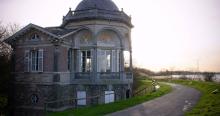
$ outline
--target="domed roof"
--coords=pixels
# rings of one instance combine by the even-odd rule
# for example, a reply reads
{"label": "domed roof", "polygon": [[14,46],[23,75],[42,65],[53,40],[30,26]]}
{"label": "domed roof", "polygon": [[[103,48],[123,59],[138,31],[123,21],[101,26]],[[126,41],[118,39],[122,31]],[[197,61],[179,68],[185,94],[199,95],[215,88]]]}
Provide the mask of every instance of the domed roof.
{"label": "domed roof", "polygon": [[83,0],[83,1],[79,3],[80,4],[76,7],[75,11],[85,10],[94,9],[99,9],[113,11],[119,11],[117,6],[116,6],[112,0]]}
{"label": "domed roof", "polygon": [[112,0],[82,0],[73,12],[71,9],[70,9],[66,16],[63,17],[63,21],[62,26],[64,26],[71,22],[75,22],[89,20],[100,20],[115,21],[123,23],[131,27],[132,27],[131,21],[131,17],[130,17],[125,13],[123,11],[119,11],[117,6],[116,6]]}

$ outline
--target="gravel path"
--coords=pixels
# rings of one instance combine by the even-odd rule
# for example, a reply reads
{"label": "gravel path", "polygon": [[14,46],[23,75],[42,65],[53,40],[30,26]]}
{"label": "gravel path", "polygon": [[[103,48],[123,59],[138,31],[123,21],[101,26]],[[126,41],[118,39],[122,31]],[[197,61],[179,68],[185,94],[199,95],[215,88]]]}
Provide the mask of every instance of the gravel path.
{"label": "gravel path", "polygon": [[147,102],[143,103],[127,109],[110,114],[106,115],[109,116],[183,116],[185,112],[189,110],[196,104],[199,99],[201,94],[198,90],[184,86],[176,84],[168,84],[172,86],[173,90],[172,92],[163,96]]}

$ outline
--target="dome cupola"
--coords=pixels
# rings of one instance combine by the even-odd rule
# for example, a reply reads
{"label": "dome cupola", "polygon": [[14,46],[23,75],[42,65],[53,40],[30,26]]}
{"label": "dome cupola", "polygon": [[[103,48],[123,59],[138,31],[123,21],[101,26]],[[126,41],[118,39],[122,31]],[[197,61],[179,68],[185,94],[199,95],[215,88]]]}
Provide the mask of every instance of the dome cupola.
{"label": "dome cupola", "polygon": [[104,10],[115,11],[119,11],[117,6],[110,0],[82,0],[84,1],[80,2],[78,6],[76,7],[75,11],[80,11],[84,10],[97,9]]}
{"label": "dome cupola", "polygon": [[100,20],[115,21],[124,23],[130,27],[132,27],[131,21],[131,17],[130,17],[122,11],[119,11],[118,7],[115,4],[112,0],[82,0],[78,5],[74,11],[73,11],[70,9],[66,16],[63,17],[63,21],[62,26],[64,26],[68,24],[68,23],[80,21],[91,20]]}

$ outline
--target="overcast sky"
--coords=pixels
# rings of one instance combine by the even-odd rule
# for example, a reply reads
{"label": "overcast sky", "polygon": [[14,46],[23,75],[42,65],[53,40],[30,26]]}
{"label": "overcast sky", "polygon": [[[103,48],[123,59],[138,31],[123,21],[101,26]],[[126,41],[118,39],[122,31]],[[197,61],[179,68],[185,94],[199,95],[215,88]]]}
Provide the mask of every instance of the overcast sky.
{"label": "overcast sky", "polygon": [[[168,69],[169,70],[188,70],[195,71],[199,69],[201,71],[220,71],[220,0],[112,0],[118,5],[119,9],[124,8],[124,10],[127,14],[132,16],[132,22],[135,26],[132,30],[133,53],[134,63],[135,65],[157,71]],[[74,9],[81,0],[0,0],[0,20],[4,23],[17,23],[24,26],[30,23],[36,24],[43,27],[52,26],[59,26],[62,22],[62,17],[68,12],[69,8]]]}

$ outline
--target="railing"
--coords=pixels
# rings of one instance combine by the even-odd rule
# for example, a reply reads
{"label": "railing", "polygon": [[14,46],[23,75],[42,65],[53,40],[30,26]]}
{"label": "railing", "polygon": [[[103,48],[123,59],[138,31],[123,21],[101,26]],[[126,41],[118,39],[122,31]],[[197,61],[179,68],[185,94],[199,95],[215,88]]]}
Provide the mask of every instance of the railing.
{"label": "railing", "polygon": [[[69,107],[67,108],[74,108],[83,107],[79,105],[77,103],[78,100],[86,100],[86,104],[88,100],[89,102],[90,100],[91,105],[95,105],[99,103],[98,102],[101,97],[105,97],[105,95],[110,95],[114,94],[115,97],[113,98],[117,98],[119,99],[114,99],[114,103],[115,102],[119,100],[123,99],[122,96],[122,95],[115,93],[112,93],[108,94],[101,94],[93,96],[91,96],[84,98],[76,98],[64,99],[60,100],[50,101],[44,103],[44,109],[45,115],[50,111],[56,111],[56,109],[61,108],[58,106],[62,106],[61,107],[65,105],[63,104],[68,104]],[[95,103],[91,101],[96,101],[96,103]]]}
{"label": "railing", "polygon": [[67,20],[78,20],[86,18],[103,18],[109,20],[111,19],[116,20],[123,21],[129,24],[130,26],[131,24],[131,19],[128,15],[123,12],[117,11],[112,11],[101,9],[87,9],[89,10],[73,11],[72,10],[72,14],[69,16],[64,17],[64,21]]}
{"label": "railing", "polygon": [[132,94],[134,95],[131,96],[136,96],[145,95],[147,93],[154,92],[155,91],[155,87],[153,86],[149,86],[151,87],[147,87],[140,90]]}
{"label": "railing", "polygon": [[116,17],[116,16],[128,21],[130,21],[130,17],[123,12],[116,11],[112,11],[101,9],[91,9],[89,10],[73,11],[72,14],[75,18],[87,16],[94,16],[99,17],[104,15],[105,16],[112,17]]}
{"label": "railing", "polygon": [[120,73],[118,72],[100,72],[96,74],[98,75],[97,76],[101,79],[120,79]]}
{"label": "railing", "polygon": [[[98,72],[94,75],[96,75],[98,79],[120,79],[120,74],[122,73],[118,72]],[[90,79],[93,75],[93,73],[91,72],[78,72],[76,73],[75,74],[75,79]],[[122,74],[124,75],[122,76],[125,76],[125,79],[132,79],[133,77],[133,76],[132,72],[126,72]]]}
{"label": "railing", "polygon": [[133,77],[133,76],[132,72],[127,72],[125,73],[126,75],[126,79],[132,79]]}
{"label": "railing", "polygon": [[88,72],[78,72],[80,73],[75,73],[75,79],[89,79],[92,75],[92,73]]}

